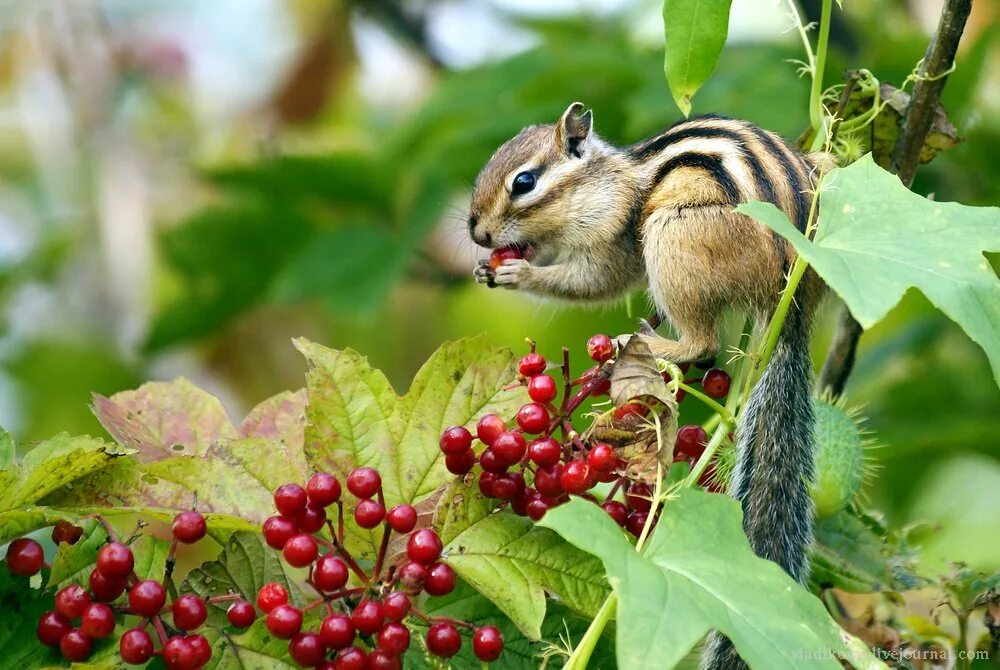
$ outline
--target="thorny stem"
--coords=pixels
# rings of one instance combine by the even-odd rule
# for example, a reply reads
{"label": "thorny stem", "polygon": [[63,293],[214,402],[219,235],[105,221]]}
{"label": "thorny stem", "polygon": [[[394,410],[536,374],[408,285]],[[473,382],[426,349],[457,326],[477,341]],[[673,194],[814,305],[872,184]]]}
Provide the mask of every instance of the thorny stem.
{"label": "thorny stem", "polygon": [[729,428],[730,430],[735,429],[736,424],[735,417],[722,405],[702,392],[690,386],[687,383],[681,382],[678,385],[680,389],[698,399],[712,409]]}

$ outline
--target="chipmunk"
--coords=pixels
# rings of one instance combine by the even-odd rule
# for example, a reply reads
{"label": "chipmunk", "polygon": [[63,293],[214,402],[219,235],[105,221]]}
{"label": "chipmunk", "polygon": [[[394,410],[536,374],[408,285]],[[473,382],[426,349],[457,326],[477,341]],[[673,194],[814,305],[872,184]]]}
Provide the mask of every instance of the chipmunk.
{"label": "chipmunk", "polygon": [[[802,154],[773,134],[748,122],[708,115],[681,121],[655,136],[628,147],[613,146],[593,132],[593,115],[580,103],[572,103],[554,125],[529,126],[498,148],[476,179],[468,223],[471,239],[485,248],[519,247],[527,259],[508,259],[493,271],[486,262],[475,268],[476,281],[548,297],[588,301],[608,300],[643,285],[659,313],[668,319],[678,334],[677,340],[664,339],[646,325],[636,336],[645,341],[654,355],[678,364],[711,359],[718,350],[717,320],[727,306],[746,310],[762,328],[774,313],[795,253],[791,244],[759,222],[734,211],[736,204],[757,200],[773,203],[802,231],[806,231],[812,196],[819,174],[835,166],[829,154]],[[743,506],[745,531],[756,554],[775,562],[802,584],[808,575],[813,509],[808,487],[814,468],[814,414],[811,396],[810,323],[825,289],[819,277],[809,270],[799,286],[773,357],[754,389],[743,412],[737,440],[738,457],[730,492]],[[708,639],[702,667],[729,670],[745,667],[728,640],[717,633]]]}

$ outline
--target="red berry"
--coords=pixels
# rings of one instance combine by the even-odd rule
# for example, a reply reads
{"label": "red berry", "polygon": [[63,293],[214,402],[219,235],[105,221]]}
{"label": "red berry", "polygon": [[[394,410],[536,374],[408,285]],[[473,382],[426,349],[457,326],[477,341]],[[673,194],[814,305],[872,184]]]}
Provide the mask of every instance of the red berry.
{"label": "red berry", "polygon": [[354,609],[351,615],[351,621],[357,631],[363,634],[370,634],[374,633],[380,629],[384,622],[384,614],[382,606],[380,602],[372,600],[362,600]]}
{"label": "red berry", "polygon": [[426,638],[427,647],[431,654],[444,658],[449,658],[457,654],[461,646],[461,638],[457,630],[451,623],[443,622],[439,622],[431,625],[427,633]]}
{"label": "red berry", "polygon": [[702,382],[703,391],[710,397],[716,399],[722,398],[728,394],[730,388],[731,380],[729,374],[724,370],[716,368],[712,368],[705,373]]}
{"label": "red berry", "polygon": [[262,524],[262,531],[265,541],[271,548],[281,550],[285,544],[298,530],[296,522],[289,517],[281,516],[271,516]]}
{"label": "red berry", "polygon": [[268,613],[278,606],[286,604],[289,599],[288,591],[280,584],[273,582],[263,585],[257,594],[257,605],[262,612]]}
{"label": "red berry", "polygon": [[325,524],[327,519],[326,510],[321,506],[312,503],[308,503],[305,507],[297,516],[295,520],[299,530],[306,533],[315,533],[321,530]]}
{"label": "red berry", "polygon": [[626,491],[626,502],[631,510],[642,512],[647,512],[651,509],[651,504],[652,489],[646,484],[637,482],[630,484]]}
{"label": "red berry", "polygon": [[523,259],[523,252],[518,246],[511,246],[509,247],[499,248],[492,250],[489,259],[489,265],[491,269],[495,270],[502,265],[506,260]]}
{"label": "red berry", "polygon": [[546,438],[538,438],[529,443],[527,449],[528,458],[537,465],[542,466],[550,466],[560,462],[562,455],[562,450],[560,444],[554,439],[550,437]]}
{"label": "red berry", "polygon": [[624,404],[620,407],[616,408],[613,415],[616,420],[620,420],[630,416],[644,417],[649,414],[650,409],[646,404],[634,402]]}
{"label": "red berry", "polygon": [[560,462],[548,467],[539,467],[536,471],[535,476],[534,485],[537,490],[543,497],[550,498],[556,498],[565,492],[561,482],[561,478],[564,468]]}
{"label": "red berry", "polygon": [[52,532],[52,539],[55,544],[66,543],[72,545],[76,543],[82,536],[84,529],[64,520],[59,520],[54,526]]}
{"label": "red berry", "polygon": [[398,656],[404,653],[410,645],[410,633],[407,627],[399,623],[391,622],[383,626],[378,635],[378,647],[383,651],[394,656]]}
{"label": "red berry", "polygon": [[305,667],[314,667],[324,660],[325,653],[325,649],[318,634],[311,632],[306,632],[295,635],[291,640],[288,647],[289,654],[294,661],[299,665]]}
{"label": "red berry", "polygon": [[234,626],[238,628],[247,628],[252,625],[256,618],[256,611],[252,604],[245,600],[237,600],[232,603],[227,611],[227,620]]}
{"label": "red berry", "polygon": [[305,567],[312,563],[316,558],[318,554],[318,546],[313,536],[307,533],[300,533],[295,535],[287,541],[283,548],[282,552],[285,559],[289,564],[295,567]]}
{"label": "red berry", "polygon": [[423,589],[427,576],[427,568],[423,565],[419,563],[411,561],[402,565],[396,574],[397,579],[406,588],[414,591],[418,591]]}
{"label": "red berry", "polygon": [[206,521],[203,515],[195,511],[184,511],[177,515],[174,519],[172,526],[173,535],[180,542],[186,544],[191,544],[196,542],[203,538],[207,531]]}
{"label": "red berry", "polygon": [[502,500],[513,500],[519,496],[521,492],[518,486],[517,479],[510,473],[506,473],[498,476],[493,480],[492,489],[493,496]]}
{"label": "red berry", "polygon": [[350,646],[353,642],[356,636],[356,632],[351,620],[348,616],[341,614],[334,614],[325,618],[322,623],[319,634],[321,640],[325,646],[331,649],[341,649]]}
{"label": "red berry", "polygon": [[339,651],[334,660],[334,670],[365,670],[366,660],[367,656],[365,652],[357,647],[352,646]]}
{"label": "red berry", "polygon": [[544,498],[536,496],[527,501],[526,508],[526,514],[534,521],[538,521],[543,517],[550,507]]}
{"label": "red berry", "polygon": [[110,578],[104,575],[95,568],[91,573],[89,577],[89,589],[93,599],[99,601],[110,602],[116,599],[125,591],[127,584],[127,578]]}
{"label": "red berry", "polygon": [[603,502],[600,506],[618,525],[623,527],[625,526],[628,514],[628,510],[624,504],[618,501],[611,500]]}
{"label": "red berry", "polygon": [[93,640],[90,636],[78,629],[72,629],[63,635],[59,643],[60,650],[63,657],[67,660],[73,662],[80,662],[84,661],[89,657],[93,644]]}
{"label": "red berry", "polygon": [[341,495],[341,487],[339,481],[334,475],[327,473],[318,473],[313,475],[307,483],[306,488],[307,496],[312,503],[320,507],[326,507],[338,501]]}
{"label": "red berry", "polygon": [[617,462],[617,458],[612,447],[608,444],[598,443],[591,448],[588,454],[587,459],[588,463],[591,468],[600,472],[609,472],[615,469]]}
{"label": "red berry", "polygon": [[477,436],[482,442],[488,446],[492,445],[497,436],[506,430],[505,422],[498,416],[494,414],[486,414],[478,421],[476,430]]}
{"label": "red berry", "polygon": [[276,508],[281,514],[290,518],[294,518],[304,509],[307,502],[307,494],[304,488],[297,484],[293,483],[289,483],[281,485],[277,488],[274,494],[274,503]]}
{"label": "red berry", "polygon": [[467,474],[474,466],[476,462],[476,456],[472,449],[469,449],[457,455],[447,455],[444,460],[446,469],[452,474],[461,476]]}
{"label": "red berry", "polygon": [[498,436],[491,447],[487,450],[495,455],[498,463],[506,467],[512,466],[520,461],[526,453],[527,445],[526,440],[521,434],[509,431],[506,431]]}
{"label": "red berry", "polygon": [[406,617],[410,610],[412,604],[410,599],[404,592],[393,592],[383,600],[383,610],[386,618],[392,621],[401,621]]}
{"label": "red berry", "polygon": [[555,380],[549,375],[540,374],[530,378],[528,385],[528,393],[530,398],[536,402],[541,403],[549,403],[557,396],[557,386]]}
{"label": "red berry", "polygon": [[685,425],[678,429],[675,445],[675,457],[688,458],[694,460],[699,458],[704,451],[708,440],[708,436],[705,430],[699,425]]}
{"label": "red berry", "polygon": [[613,342],[609,336],[602,334],[597,334],[590,337],[587,342],[587,352],[589,357],[596,362],[601,363],[609,359],[613,356],[614,350]]}
{"label": "red berry", "polygon": [[136,665],[140,665],[145,663],[153,656],[154,650],[153,640],[149,634],[145,630],[134,628],[125,632],[120,639],[119,648],[122,659],[125,663]]}
{"label": "red berry", "polygon": [[494,498],[493,485],[495,482],[498,475],[496,475],[490,472],[482,472],[479,478],[478,485],[480,493],[486,498]]}
{"label": "red berry", "polygon": [[393,531],[402,534],[409,533],[415,527],[417,520],[417,512],[411,505],[401,504],[390,509],[386,516],[386,520]]}
{"label": "red berry", "polygon": [[444,431],[440,439],[439,444],[441,451],[447,455],[457,455],[466,451],[471,448],[472,440],[472,434],[463,426],[452,426]]}
{"label": "red berry", "polygon": [[378,491],[382,484],[381,479],[378,473],[375,469],[368,467],[361,467],[351,471],[347,478],[346,482],[348,490],[355,496],[362,499],[373,497]]}
{"label": "red berry", "polygon": [[344,587],[348,581],[349,577],[348,567],[344,561],[332,552],[324,555],[317,560],[312,572],[312,583],[321,591],[329,593]]}
{"label": "red berry", "polygon": [[547,365],[546,359],[539,354],[533,352],[528,354],[520,359],[518,369],[520,374],[526,377],[532,377],[543,373]]}
{"label": "red berry", "polygon": [[560,483],[563,489],[568,493],[581,494],[590,488],[591,484],[590,475],[591,477],[590,468],[586,461],[582,460],[572,460],[564,465],[560,478]]}
{"label": "red berry", "polygon": [[161,583],[154,580],[141,580],[129,589],[128,594],[129,607],[132,613],[142,617],[153,617],[161,611],[166,601],[166,592]]}
{"label": "red berry", "polygon": [[172,605],[173,625],[180,630],[189,631],[200,627],[205,621],[207,617],[207,608],[205,602],[199,597],[192,594],[185,594],[175,599]]}
{"label": "red berry", "polygon": [[486,472],[494,474],[501,474],[507,470],[508,464],[494,451],[491,446],[482,452],[479,459],[482,469]]}
{"label": "red berry", "polygon": [[211,647],[206,638],[199,634],[186,635],[186,639],[191,648],[193,649],[195,658],[195,667],[199,668],[208,663],[212,656]]}
{"label": "red berry", "polygon": [[44,564],[44,552],[40,544],[34,540],[27,538],[20,538],[11,542],[7,549],[6,560],[7,566],[12,574],[20,576],[33,576],[41,570]]}
{"label": "red berry", "polygon": [[37,625],[36,634],[40,642],[47,646],[54,647],[58,646],[63,636],[72,629],[71,622],[67,618],[55,611],[49,611],[42,615]]}
{"label": "red berry", "polygon": [[409,539],[407,545],[407,555],[410,560],[427,565],[433,563],[440,557],[443,546],[439,537],[436,532],[430,529],[422,529],[412,534]]}
{"label": "red berry", "polygon": [[73,619],[81,617],[91,600],[90,595],[83,587],[77,584],[71,584],[58,591],[55,597],[55,608],[57,612],[67,619]]}
{"label": "red berry", "polygon": [[276,637],[283,639],[290,639],[296,635],[301,629],[303,616],[301,611],[290,605],[286,604],[282,604],[277,606],[267,614],[266,623],[267,629]]}
{"label": "red berry", "polygon": [[638,537],[640,536],[647,520],[648,516],[648,512],[644,511],[633,511],[627,516],[625,527],[633,536]]}
{"label": "red berry", "polygon": [[384,506],[375,500],[366,498],[359,501],[355,508],[354,513],[355,520],[361,528],[372,529],[378,526],[385,519],[386,513]]}
{"label": "red berry", "polygon": [[548,428],[550,417],[546,407],[536,402],[523,405],[518,411],[516,416],[516,420],[521,429],[530,434],[539,434],[545,432]]}
{"label": "red berry", "polygon": [[111,578],[126,578],[131,574],[134,567],[134,557],[130,548],[119,542],[113,542],[103,547],[98,553],[96,568],[103,576]]}
{"label": "red berry", "polygon": [[487,663],[497,660],[500,656],[504,647],[504,639],[500,630],[492,626],[486,626],[481,628],[476,629],[473,636],[473,650],[476,657],[480,660]]}
{"label": "red berry", "polygon": [[175,636],[168,640],[162,649],[162,656],[164,663],[169,670],[193,670],[197,669],[198,652],[187,637]]}
{"label": "red berry", "polygon": [[368,655],[365,668],[368,670],[400,670],[402,666],[399,657],[379,648],[373,651]]}
{"label": "red berry", "polygon": [[448,565],[441,563],[435,563],[428,568],[428,574],[425,584],[424,589],[429,595],[436,596],[442,596],[447,594],[454,590],[456,577],[455,573]]}

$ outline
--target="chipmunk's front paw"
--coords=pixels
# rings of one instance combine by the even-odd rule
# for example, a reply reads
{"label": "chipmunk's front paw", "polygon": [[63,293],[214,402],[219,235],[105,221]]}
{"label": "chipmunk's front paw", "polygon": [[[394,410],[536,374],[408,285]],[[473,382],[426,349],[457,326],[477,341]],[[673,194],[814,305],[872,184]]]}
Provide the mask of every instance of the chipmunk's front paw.
{"label": "chipmunk's front paw", "polygon": [[477,283],[485,284],[490,288],[495,288],[497,284],[495,280],[495,272],[490,266],[488,261],[480,261],[474,271],[474,276]]}
{"label": "chipmunk's front paw", "polygon": [[517,289],[523,287],[532,269],[528,261],[521,259],[506,259],[495,271],[495,281],[497,285],[509,289]]}

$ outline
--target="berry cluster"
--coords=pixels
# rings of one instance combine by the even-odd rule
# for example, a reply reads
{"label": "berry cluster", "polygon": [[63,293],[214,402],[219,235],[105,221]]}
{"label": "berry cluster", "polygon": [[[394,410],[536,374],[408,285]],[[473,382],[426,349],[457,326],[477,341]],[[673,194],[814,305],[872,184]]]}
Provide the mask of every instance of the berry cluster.
{"label": "berry cluster", "polygon": [[[587,353],[595,364],[574,381],[570,373],[568,351],[562,351],[563,399],[557,407],[554,403],[560,392],[556,379],[547,372],[551,366],[534,348],[519,361],[517,385],[525,385],[530,400],[509,421],[495,414],[484,415],[475,426],[475,434],[464,426],[451,426],[442,433],[439,444],[449,472],[464,477],[478,465],[478,484],[481,494],[508,506],[515,513],[538,521],[548,510],[568,500],[570,494],[579,495],[598,503],[616,522],[638,538],[645,525],[651,508],[652,489],[645,481],[631,479],[626,466],[612,445],[593,438],[584,440],[572,424],[572,415],[586,399],[608,395],[615,352],[614,340],[600,333],[587,340]],[[687,425],[679,428],[674,461],[697,460],[704,451],[708,436],[700,425]],[[701,384],[704,394],[714,399],[726,396],[730,383],[729,375],[721,369],[710,369],[701,380],[685,380],[685,385]],[[616,422],[641,421],[655,406],[654,399],[636,399],[610,411]],[[591,491],[599,483],[612,484],[601,502]],[[698,483],[709,486],[711,471]],[[678,390],[677,401],[684,399],[684,389]],[[478,439],[482,446],[478,454],[473,442]]]}
{"label": "berry cluster", "polygon": [[[442,659],[454,656],[461,648],[460,628],[472,630],[473,652],[484,663],[498,659],[503,649],[503,637],[499,630],[490,626],[478,628],[455,620],[429,617],[419,610],[416,600],[420,593],[439,597],[453,591],[457,575],[441,560],[443,545],[437,533],[429,528],[416,529],[419,515],[411,505],[401,504],[386,510],[380,474],[373,468],[363,467],[352,470],[345,480],[347,490],[356,498],[352,512],[356,524],[368,530],[382,526],[382,540],[371,572],[365,572],[344,544],[344,503],[339,479],[328,473],[315,474],[304,487],[294,483],[282,484],[273,494],[277,515],[268,518],[261,527],[266,544],[281,551],[288,565],[309,569],[307,582],[320,597],[300,608],[290,603],[288,591],[279,583],[267,583],[257,593],[256,604],[266,615],[266,627],[276,638],[288,640],[288,653],[298,665],[326,670],[388,670],[401,667],[401,655],[410,647],[411,635],[407,620],[427,624],[426,650]],[[385,565],[391,534],[406,536],[406,555],[391,565]],[[303,630],[306,612],[324,606],[327,613],[315,630]],[[235,611],[235,604],[229,613],[232,624],[253,619],[253,606]],[[336,505],[336,527],[326,510]]]}

